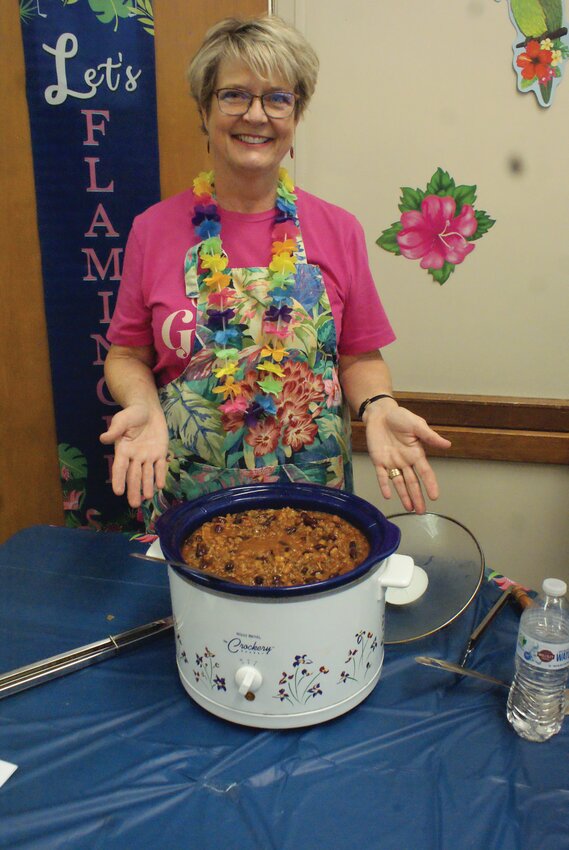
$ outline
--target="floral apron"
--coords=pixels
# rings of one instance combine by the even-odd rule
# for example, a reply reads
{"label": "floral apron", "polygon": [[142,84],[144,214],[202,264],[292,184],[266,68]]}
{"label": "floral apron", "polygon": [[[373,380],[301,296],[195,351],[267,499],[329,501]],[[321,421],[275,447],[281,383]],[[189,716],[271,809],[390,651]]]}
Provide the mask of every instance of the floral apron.
{"label": "floral apron", "polygon": [[[227,269],[229,283],[216,301],[222,310],[211,309],[211,287],[206,284],[208,272],[200,274],[200,243],[189,250],[185,262],[185,295],[194,302],[197,312],[195,343],[190,364],[181,375],[158,391],[169,430],[169,464],[166,485],[144,509],[148,526],[170,506],[224,488],[253,483],[286,482],[317,484],[348,490],[353,490],[349,410],[343,402],[338,376],[338,361],[335,325],[320,268],[308,263],[297,219],[294,281],[286,291],[286,305],[270,288],[268,268]],[[232,351],[234,366],[224,367],[226,351]],[[231,348],[219,350],[220,338]],[[226,374],[225,383],[220,385],[220,375]],[[230,392],[238,386],[238,395]]]}

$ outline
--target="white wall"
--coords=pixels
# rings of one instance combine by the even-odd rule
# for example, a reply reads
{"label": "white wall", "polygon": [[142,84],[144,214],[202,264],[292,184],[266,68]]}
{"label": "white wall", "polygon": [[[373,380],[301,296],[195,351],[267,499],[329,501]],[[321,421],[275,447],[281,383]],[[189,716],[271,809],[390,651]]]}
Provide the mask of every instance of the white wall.
{"label": "white wall", "polygon": [[[538,106],[534,95],[517,93],[511,49],[516,33],[509,19],[506,1],[392,0],[276,0],[275,10],[305,33],[320,55],[321,71],[316,96],[297,133],[294,168],[298,185],[355,212],[365,228],[372,271],[399,340],[383,352],[392,368],[396,390],[567,398],[569,394],[569,288],[567,284],[569,205],[569,67],[548,110]],[[437,459],[434,464],[444,493],[433,509],[462,521],[478,538],[491,568],[535,587],[546,574],[569,578],[569,470],[565,467]],[[461,183],[478,185],[477,208],[484,209],[498,222],[442,287],[414,262],[386,253],[374,244],[381,231],[400,217],[397,208],[401,186],[423,187],[439,165]],[[356,458],[356,489],[388,513],[398,510],[394,503],[383,504],[366,458]],[[522,166],[512,171],[512,159]]]}

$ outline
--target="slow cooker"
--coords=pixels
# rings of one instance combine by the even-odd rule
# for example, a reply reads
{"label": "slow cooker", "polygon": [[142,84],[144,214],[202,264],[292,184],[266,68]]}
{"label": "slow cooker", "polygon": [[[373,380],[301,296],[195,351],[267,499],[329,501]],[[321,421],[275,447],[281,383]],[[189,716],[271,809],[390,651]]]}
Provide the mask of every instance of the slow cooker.
{"label": "slow cooker", "polygon": [[411,557],[394,554],[400,542],[400,530],[366,500],[341,491],[310,484],[260,484],[221,490],[172,508],[156,521],[160,548],[166,560],[182,561],[181,547],[185,539],[205,522],[217,516],[257,508],[277,508],[287,506],[336,514],[360,529],[370,542],[370,555],[350,572],[318,583],[290,587],[244,586],[206,575],[192,576],[181,566],[168,566],[176,645],[177,666],[183,687],[200,706],[217,716],[243,725],[264,728],[291,728],[311,725],[337,717],[355,707],[371,693],[380,676],[384,654],[385,588],[408,586],[415,568]]}

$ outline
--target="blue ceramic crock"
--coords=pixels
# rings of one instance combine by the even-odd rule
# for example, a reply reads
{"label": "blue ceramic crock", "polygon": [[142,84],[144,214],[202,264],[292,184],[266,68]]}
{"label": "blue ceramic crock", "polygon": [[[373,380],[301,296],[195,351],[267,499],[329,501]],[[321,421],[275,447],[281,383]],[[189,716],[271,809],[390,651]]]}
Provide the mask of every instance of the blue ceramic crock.
{"label": "blue ceramic crock", "polygon": [[182,545],[187,538],[202,525],[216,516],[256,509],[279,508],[287,507],[331,513],[348,521],[364,533],[370,545],[370,555],[354,569],[339,576],[324,581],[298,586],[271,587],[242,585],[208,576],[194,576],[186,572],[183,567],[172,567],[177,573],[193,583],[228,594],[253,597],[279,597],[284,598],[325,592],[359,580],[380,562],[397,550],[402,532],[396,525],[388,521],[378,509],[364,499],[340,490],[316,485],[315,484],[261,484],[242,486],[216,491],[193,501],[180,504],[170,509],[157,520],[156,529],[165,560],[182,561]]}

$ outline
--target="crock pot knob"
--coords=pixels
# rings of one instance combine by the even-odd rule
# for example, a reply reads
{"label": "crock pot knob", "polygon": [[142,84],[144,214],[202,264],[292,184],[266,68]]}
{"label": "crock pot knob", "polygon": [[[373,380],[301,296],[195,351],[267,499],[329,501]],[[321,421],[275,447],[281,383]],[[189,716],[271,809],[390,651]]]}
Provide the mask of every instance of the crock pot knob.
{"label": "crock pot knob", "polygon": [[239,691],[247,700],[255,700],[255,693],[260,687],[263,681],[262,674],[254,667],[245,665],[239,668],[235,674],[235,681]]}

